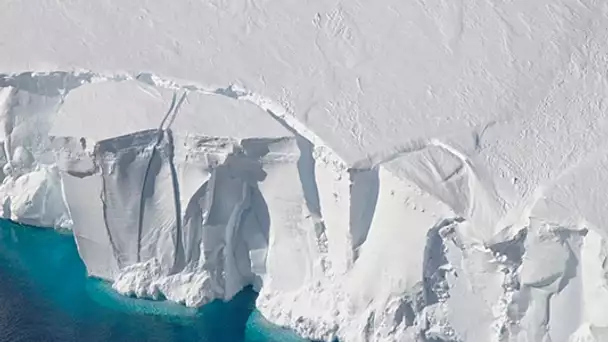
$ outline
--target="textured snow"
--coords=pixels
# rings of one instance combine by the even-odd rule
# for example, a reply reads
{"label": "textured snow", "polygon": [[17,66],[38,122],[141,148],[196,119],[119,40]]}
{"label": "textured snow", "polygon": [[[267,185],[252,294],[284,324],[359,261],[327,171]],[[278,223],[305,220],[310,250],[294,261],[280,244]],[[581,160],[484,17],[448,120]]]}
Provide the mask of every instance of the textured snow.
{"label": "textured snow", "polygon": [[608,167],[606,119],[608,4],[600,1],[491,1],[387,0],[376,3],[358,1],[182,0],[169,4],[142,0],[132,1],[38,0],[31,2],[7,1],[0,5],[0,21],[9,29],[0,33],[0,125],[2,176],[0,203],[3,217],[44,226],[72,229],[90,275],[110,280],[118,291],[144,297],[162,297],[197,307],[215,298],[228,299],[249,283],[261,291],[257,306],[268,319],[314,339],[354,341],[608,341],[606,261],[608,257],[606,178]]}

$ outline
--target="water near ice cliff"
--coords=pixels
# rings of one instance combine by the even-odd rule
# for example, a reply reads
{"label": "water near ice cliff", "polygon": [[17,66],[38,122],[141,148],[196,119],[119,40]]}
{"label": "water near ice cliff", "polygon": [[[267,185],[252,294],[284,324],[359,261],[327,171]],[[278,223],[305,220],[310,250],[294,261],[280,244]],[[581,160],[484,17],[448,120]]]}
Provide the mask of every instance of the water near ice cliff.
{"label": "water near ice cliff", "polygon": [[156,302],[129,298],[118,295],[104,282],[86,277],[86,270],[78,255],[73,237],[50,230],[25,227],[3,220],[0,223],[0,303],[0,342],[81,341],[161,341],[165,342],[182,341],[248,341],[278,341],[282,342],[303,341],[288,331],[277,328],[266,322],[254,308],[256,293],[247,287],[227,303],[216,301],[196,310],[167,302]]}

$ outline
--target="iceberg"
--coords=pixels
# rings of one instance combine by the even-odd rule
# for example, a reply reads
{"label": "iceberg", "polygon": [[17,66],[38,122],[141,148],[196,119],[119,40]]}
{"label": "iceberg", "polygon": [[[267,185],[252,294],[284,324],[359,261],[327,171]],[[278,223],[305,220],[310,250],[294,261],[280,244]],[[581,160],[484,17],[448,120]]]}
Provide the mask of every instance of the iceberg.
{"label": "iceberg", "polygon": [[607,192],[606,44],[608,7],[598,1],[412,1],[385,0],[380,4],[355,1],[179,1],[169,6],[161,2],[71,1],[38,1],[1,4],[0,21],[20,33],[0,32],[0,179],[0,216],[33,225],[72,230],[89,275],[108,280],[117,292],[148,298],[166,298],[195,308],[215,299],[230,300],[242,287],[252,284],[259,293],[256,306],[267,319],[314,340],[369,341],[574,342],[607,340],[608,322],[603,311],[608,302],[606,210]]}

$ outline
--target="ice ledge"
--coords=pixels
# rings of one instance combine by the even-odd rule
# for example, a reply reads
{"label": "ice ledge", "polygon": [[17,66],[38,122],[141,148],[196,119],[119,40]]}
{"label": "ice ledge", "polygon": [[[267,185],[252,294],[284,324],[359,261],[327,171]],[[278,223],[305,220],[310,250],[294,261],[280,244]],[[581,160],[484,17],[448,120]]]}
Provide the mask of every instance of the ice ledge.
{"label": "ice ledge", "polygon": [[[351,164],[344,160],[279,104],[236,86],[214,88],[172,81],[149,74],[102,75],[90,72],[25,73],[0,76],[4,177],[0,190],[3,216],[32,224],[73,228],[80,252],[91,274],[112,280],[117,291],[148,297],[161,296],[196,307],[216,298],[228,299],[245,285],[254,283],[261,292],[257,307],[273,322],[294,328],[305,337],[330,340],[336,336],[349,341],[490,341],[513,337],[535,341],[549,336],[560,341],[566,336],[600,336],[602,326],[608,326],[597,314],[598,303],[588,298],[579,306],[580,286],[604,285],[603,268],[605,237],[586,233],[593,225],[559,224],[542,209],[568,202],[568,192],[581,188],[576,177],[562,180],[530,211],[542,219],[507,227],[507,233],[496,235],[505,209],[491,182],[463,152],[440,140],[417,141]],[[205,112],[206,99],[187,115],[197,96],[252,102],[258,110],[240,118],[261,134],[240,138],[201,133],[190,118],[217,122],[217,113],[245,108],[221,107],[214,113]],[[143,92],[149,95],[135,99],[148,110],[125,119],[109,108],[100,117],[94,97],[106,94],[103,102],[120,108],[130,96]],[[109,124],[107,133],[93,138],[79,134],[80,125],[68,126],[69,121],[84,117]],[[187,101],[176,97],[169,112],[147,104],[156,101],[166,106],[167,91],[187,91]],[[564,309],[574,302],[580,315],[568,324],[562,324]],[[534,255],[548,254],[557,262],[544,266]],[[135,119],[142,114],[141,127],[118,127]],[[602,212],[591,211],[588,217],[597,219]],[[475,327],[462,319],[474,317]],[[271,129],[268,118],[279,126]]]}

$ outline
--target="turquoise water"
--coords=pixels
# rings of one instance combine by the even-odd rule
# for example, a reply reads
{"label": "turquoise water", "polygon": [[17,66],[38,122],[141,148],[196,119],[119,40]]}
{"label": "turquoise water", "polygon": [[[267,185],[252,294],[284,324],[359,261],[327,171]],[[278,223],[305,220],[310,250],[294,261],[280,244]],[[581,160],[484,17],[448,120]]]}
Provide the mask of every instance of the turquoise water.
{"label": "turquoise water", "polygon": [[124,297],[113,292],[107,283],[86,277],[86,270],[78,255],[72,235],[58,233],[53,230],[22,226],[5,220],[0,220],[0,342],[95,341],[160,341],[164,342],[181,341],[221,342],[252,341],[302,342],[303,340],[291,332],[269,324],[254,308],[256,293],[248,287],[227,303],[216,301],[196,310],[168,302],[157,302]]}

